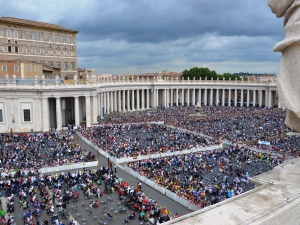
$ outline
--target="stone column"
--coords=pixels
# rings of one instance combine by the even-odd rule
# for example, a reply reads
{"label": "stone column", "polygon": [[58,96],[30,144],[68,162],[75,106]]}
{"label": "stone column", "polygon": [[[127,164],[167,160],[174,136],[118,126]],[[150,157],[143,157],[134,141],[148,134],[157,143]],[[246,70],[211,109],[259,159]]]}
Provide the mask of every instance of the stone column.
{"label": "stone column", "polygon": [[269,107],[268,104],[268,99],[269,95],[268,94],[268,90],[264,90],[265,95],[264,93],[265,101],[265,107]]}
{"label": "stone column", "polygon": [[173,90],[171,87],[170,92],[170,99],[169,97],[170,106],[173,106]]}
{"label": "stone column", "polygon": [[107,114],[110,114],[111,110],[110,105],[110,91],[106,91],[106,98],[107,110]]}
{"label": "stone column", "polygon": [[140,108],[140,92],[139,94],[140,90],[138,89],[136,90],[137,96],[137,100],[136,107],[138,111]]}
{"label": "stone column", "polygon": [[119,90],[117,91],[118,97],[118,112],[121,112],[122,105],[121,96],[121,90]]}
{"label": "stone column", "polygon": [[253,105],[255,108],[256,104],[256,90],[253,90]]}
{"label": "stone column", "polygon": [[141,109],[145,109],[145,89],[140,90],[142,91],[142,97],[141,95],[142,100],[142,104]]}
{"label": "stone column", "polygon": [[222,106],[225,106],[225,90],[223,87],[222,94]]}
{"label": "stone column", "polygon": [[129,112],[131,110],[130,105],[130,90],[127,90],[127,111]]}
{"label": "stone column", "polygon": [[112,93],[112,98],[113,100],[112,105],[113,103],[112,107],[114,112],[118,111],[117,110],[117,94],[115,90],[113,90]]}
{"label": "stone column", "polygon": [[250,92],[248,88],[247,93],[247,107],[249,107],[250,103]]}
{"label": "stone column", "polygon": [[214,88],[213,90],[211,87],[210,92],[209,105],[212,106],[213,104],[213,96]]}
{"label": "stone column", "polygon": [[97,107],[98,109],[97,102],[97,94],[91,98],[93,98],[93,109],[92,118],[92,122],[90,123],[94,124],[97,123],[97,118],[98,114]]}
{"label": "stone column", "polygon": [[126,106],[125,108],[126,104],[125,102],[126,100],[126,91],[124,90],[122,90],[122,111],[125,112],[126,110]]}
{"label": "stone column", "polygon": [[202,92],[201,88],[199,88],[198,97],[198,101],[201,107],[202,101],[202,93],[200,92]]}
{"label": "stone column", "polygon": [[79,112],[80,114],[79,109],[80,109],[79,104],[79,98],[80,97],[76,96],[74,98],[74,104],[75,110],[74,108],[75,112],[75,126],[79,126],[80,124],[80,117]]}
{"label": "stone column", "polygon": [[167,91],[165,88],[164,90],[163,94],[164,93],[163,101],[164,103],[163,104],[166,108],[167,106]]}
{"label": "stone column", "polygon": [[176,101],[176,106],[178,106],[178,96],[179,98],[178,93],[179,91],[177,87],[176,90],[176,96],[175,103]]}
{"label": "stone column", "polygon": [[146,101],[147,109],[151,108],[150,107],[150,90],[148,89],[146,89],[146,96],[147,94]]}
{"label": "stone column", "polygon": [[85,96],[86,104],[86,127],[91,127],[91,107],[90,96],[88,95],[89,96]]}
{"label": "stone column", "polygon": [[216,89],[216,100],[215,105],[219,105],[219,89]]}
{"label": "stone column", "polygon": [[243,96],[244,92],[243,94],[243,89],[241,89],[241,103],[240,107],[243,107],[244,105],[244,94]]}
{"label": "stone column", "polygon": [[104,117],[103,113],[105,112],[104,96],[103,92],[100,92],[100,116],[102,120]]}
{"label": "stone column", "polygon": [[190,88],[188,88],[187,91],[187,104],[189,107],[190,103]]}
{"label": "stone column", "polygon": [[237,89],[235,89],[235,96],[234,105],[236,108],[237,104]]}
{"label": "stone column", "polygon": [[272,106],[272,91],[270,90],[268,90],[268,107],[271,108]]}
{"label": "stone column", "polygon": [[262,107],[263,93],[263,91],[261,90],[259,90],[260,95],[259,98],[259,107]]}
{"label": "stone column", "polygon": [[181,101],[183,107],[185,102],[184,95],[184,89],[182,88],[181,92],[182,90],[181,96],[182,94],[182,98]]}
{"label": "stone column", "polygon": [[107,96],[106,92],[101,93],[103,94],[103,102],[104,110],[104,114],[107,114]]}
{"label": "stone column", "polygon": [[204,105],[207,106],[207,88],[205,88],[204,91]]}
{"label": "stone column", "polygon": [[49,131],[50,126],[49,123],[49,102],[47,97],[43,97],[42,100],[42,109],[43,125],[43,131]]}
{"label": "stone column", "polygon": [[134,112],[135,108],[135,91],[133,88],[131,95],[132,93],[131,98],[132,96],[131,105],[132,107],[131,108]]}
{"label": "stone column", "polygon": [[231,106],[231,89],[228,89],[228,106]]}
{"label": "stone column", "polygon": [[193,88],[192,93],[192,104],[195,105],[196,105],[195,101],[196,93],[194,92],[196,92],[195,88]]}
{"label": "stone column", "polygon": [[57,130],[61,130],[62,128],[62,117],[61,102],[60,97],[56,97],[56,114],[57,126]]}

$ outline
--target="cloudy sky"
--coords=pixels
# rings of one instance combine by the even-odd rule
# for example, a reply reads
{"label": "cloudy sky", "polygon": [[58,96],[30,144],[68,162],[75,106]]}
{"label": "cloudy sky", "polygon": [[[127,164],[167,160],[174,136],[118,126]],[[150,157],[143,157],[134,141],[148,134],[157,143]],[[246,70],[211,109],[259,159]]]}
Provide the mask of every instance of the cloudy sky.
{"label": "cloudy sky", "polygon": [[272,52],[273,45],[284,38],[282,19],[278,19],[271,11],[266,0],[49,0],[29,0],[23,1],[11,0],[1,4],[0,15],[52,23],[80,31],[77,36],[78,56],[78,66],[82,68],[94,68],[96,73],[109,73],[113,74],[157,72],[165,70],[177,72],[194,67],[206,67],[220,74],[226,72],[277,73],[281,53]]}

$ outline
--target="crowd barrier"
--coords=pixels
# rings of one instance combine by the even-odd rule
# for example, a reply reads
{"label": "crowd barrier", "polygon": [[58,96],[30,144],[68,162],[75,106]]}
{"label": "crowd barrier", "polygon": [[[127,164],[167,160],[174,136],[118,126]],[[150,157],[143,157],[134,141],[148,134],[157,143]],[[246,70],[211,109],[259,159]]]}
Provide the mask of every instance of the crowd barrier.
{"label": "crowd barrier", "polygon": [[103,126],[118,125],[129,125],[136,124],[134,125],[139,124],[156,124],[161,125],[165,123],[164,121],[152,121],[154,122],[150,122],[136,123],[130,123],[114,124],[103,124],[105,125],[97,124],[93,124],[92,127],[99,127]]}
{"label": "crowd barrier", "polygon": [[83,136],[79,133],[77,133],[82,140],[89,145],[95,149],[102,155],[107,158],[110,158],[111,161],[116,164],[122,163],[131,162],[139,160],[145,160],[153,158],[158,158],[171,156],[176,155],[188,154],[194,152],[204,151],[222,148],[223,146],[222,144],[216,145],[214,145],[207,147],[194,148],[180,151],[170,152],[160,153],[145,155],[141,155],[136,157],[132,157],[118,158],[110,156],[110,154],[104,151],[97,146],[92,142]]}
{"label": "crowd barrier", "polygon": [[[91,162],[85,162],[77,163],[66,165],[59,166],[53,167],[48,167],[39,169],[39,172],[43,174],[45,173],[49,173],[62,171],[69,170],[86,168],[98,166],[98,161],[93,161]],[[15,175],[16,171],[12,171],[10,172],[1,172],[1,177],[4,178],[9,176],[9,175],[13,177]],[[29,170],[25,170],[21,172],[23,173],[27,176],[29,172]]]}

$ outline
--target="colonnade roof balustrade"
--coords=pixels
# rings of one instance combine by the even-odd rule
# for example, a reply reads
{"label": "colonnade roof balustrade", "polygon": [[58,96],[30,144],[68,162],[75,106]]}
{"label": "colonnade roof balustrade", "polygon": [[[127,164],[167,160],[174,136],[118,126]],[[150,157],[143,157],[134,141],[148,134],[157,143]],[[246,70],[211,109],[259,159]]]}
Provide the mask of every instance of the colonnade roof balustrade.
{"label": "colonnade roof balustrade", "polygon": [[277,84],[276,79],[271,79],[267,81],[259,80],[253,79],[255,80],[212,80],[208,79],[200,80],[192,80],[172,79],[155,77],[154,79],[131,79],[123,77],[118,76],[109,78],[101,78],[101,76],[93,75],[89,78],[85,80],[73,80],[66,82],[58,77],[55,79],[48,79],[40,78],[36,76],[35,79],[18,79],[15,77],[12,79],[7,76],[0,78],[0,89],[73,89],[88,88],[109,87],[138,86],[142,85],[147,86],[147,85],[156,86],[184,86],[184,85],[193,87],[194,86],[220,86],[220,88],[225,88],[230,86],[242,87],[240,86],[257,87],[271,87],[276,88]]}

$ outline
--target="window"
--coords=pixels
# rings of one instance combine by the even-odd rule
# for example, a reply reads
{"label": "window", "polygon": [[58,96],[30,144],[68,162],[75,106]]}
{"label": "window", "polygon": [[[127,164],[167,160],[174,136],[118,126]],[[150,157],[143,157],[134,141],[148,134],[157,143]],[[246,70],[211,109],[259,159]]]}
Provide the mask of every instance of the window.
{"label": "window", "polygon": [[11,37],[11,30],[7,30],[6,33],[7,37]]}
{"label": "window", "polygon": [[30,109],[25,109],[23,110],[24,122],[30,122],[31,121],[30,114]]}
{"label": "window", "polygon": [[58,50],[56,51],[57,55],[60,55],[60,50]]}
{"label": "window", "polygon": [[51,49],[49,49],[48,54],[51,55],[53,54],[53,50]]}
{"label": "window", "polygon": [[2,65],[2,70],[3,72],[7,72],[7,66],[6,65]]}
{"label": "window", "polygon": [[18,48],[19,47],[15,46],[15,52],[18,53]]}
{"label": "window", "polygon": [[30,65],[30,72],[32,72],[32,65]]}
{"label": "window", "polygon": [[60,36],[58,34],[56,37],[56,42],[60,42]]}
{"label": "window", "polygon": [[1,38],[3,35],[3,31],[4,30],[0,29],[0,34]]}
{"label": "window", "polygon": [[51,66],[53,66],[53,61],[50,61],[49,64]]}
{"label": "window", "polygon": [[67,70],[68,70],[68,62],[65,62],[64,65],[64,69]]}
{"label": "window", "polygon": [[37,67],[38,66],[34,65],[34,72],[37,72]]}
{"label": "window", "polygon": [[74,70],[75,70],[75,63],[73,62],[71,62],[71,69]]}
{"label": "window", "polygon": [[40,41],[43,41],[44,39],[44,34],[42,32],[40,35]]}
{"label": "window", "polygon": [[30,50],[32,54],[35,54],[36,52],[36,48],[35,47],[31,47],[31,50]]}
{"label": "window", "polygon": [[14,66],[14,71],[19,71],[19,66],[17,65]]}
{"label": "window", "polygon": [[31,39],[34,40],[36,39],[36,33],[35,32],[31,32]]}
{"label": "window", "polygon": [[8,52],[12,52],[12,47],[10,46],[8,46]]}
{"label": "window", "polygon": [[40,48],[40,54],[45,54],[45,50],[42,46],[42,48]]}
{"label": "window", "polygon": [[14,32],[14,38],[18,38],[18,31],[14,31],[13,34]]}
{"label": "window", "polygon": [[71,56],[75,56],[75,52],[73,51],[71,51],[70,54]]}
{"label": "window", "polygon": [[74,42],[74,37],[70,37],[70,43],[73,44],[74,44],[75,40]]}
{"label": "window", "polygon": [[61,63],[59,61],[57,64],[58,69],[59,68],[61,68]]}
{"label": "window", "polygon": [[64,43],[67,43],[68,39],[65,35],[63,38]]}
{"label": "window", "polygon": [[22,39],[26,39],[27,33],[28,32],[24,31],[22,33]]}
{"label": "window", "polygon": [[26,46],[22,46],[22,53],[27,53],[27,47]]}
{"label": "window", "polygon": [[0,52],[2,52],[4,50],[3,45],[0,45]]}
{"label": "window", "polygon": [[0,111],[0,122],[3,122],[3,112],[1,108]]}
{"label": "window", "polygon": [[25,72],[27,72],[28,67],[29,66],[25,65]]}
{"label": "window", "polygon": [[67,52],[68,51],[64,50],[64,56],[67,56]]}
{"label": "window", "polygon": [[49,35],[48,37],[48,41],[51,42],[52,42],[52,35]]}

